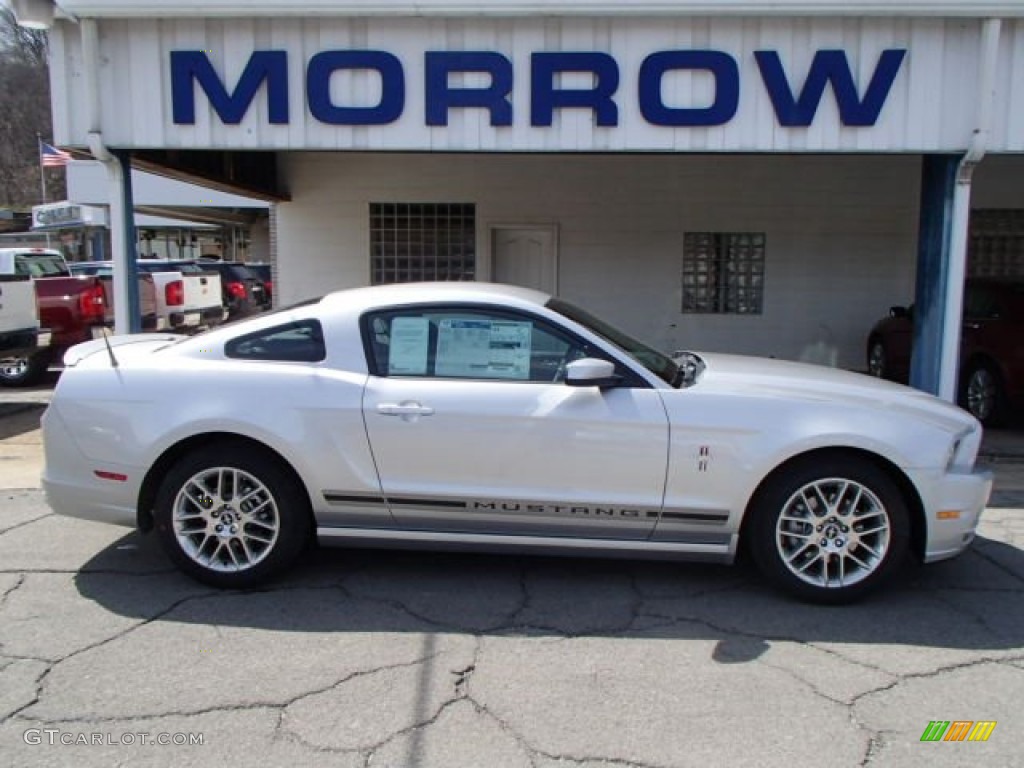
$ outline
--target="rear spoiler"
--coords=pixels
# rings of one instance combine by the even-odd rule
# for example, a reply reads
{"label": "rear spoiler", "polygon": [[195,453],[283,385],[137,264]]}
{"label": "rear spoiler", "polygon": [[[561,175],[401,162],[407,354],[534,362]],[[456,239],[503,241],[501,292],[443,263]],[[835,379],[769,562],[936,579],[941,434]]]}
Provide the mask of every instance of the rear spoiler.
{"label": "rear spoiler", "polygon": [[188,337],[177,334],[139,333],[100,338],[74,345],[66,351],[63,357],[63,362],[66,367],[72,367],[82,360],[98,352],[106,351],[111,348],[147,343],[155,345],[158,341],[165,345]]}

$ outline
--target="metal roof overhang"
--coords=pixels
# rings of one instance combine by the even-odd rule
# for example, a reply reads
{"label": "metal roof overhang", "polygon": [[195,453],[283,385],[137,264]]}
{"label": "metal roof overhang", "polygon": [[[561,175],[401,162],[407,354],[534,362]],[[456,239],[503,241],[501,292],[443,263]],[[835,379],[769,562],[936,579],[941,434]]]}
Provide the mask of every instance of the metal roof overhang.
{"label": "metal roof overhang", "polygon": [[58,8],[68,17],[118,18],[161,17],[171,18],[327,16],[338,17],[432,17],[619,16],[637,17],[664,16],[742,16],[785,17],[804,16],[865,17],[921,16],[932,17],[1024,17],[1024,3],[1014,0],[876,0],[856,2],[848,0],[704,0],[688,2],[684,0],[521,0],[509,2],[504,0],[362,0],[353,3],[342,0],[305,0],[301,2],[283,2],[275,0],[181,0],[174,2],[127,0],[61,0]]}
{"label": "metal roof overhang", "polygon": [[250,197],[268,202],[287,202],[291,196],[280,188],[277,173],[277,153],[272,151],[178,150],[134,150],[132,154],[132,167],[209,188]]}

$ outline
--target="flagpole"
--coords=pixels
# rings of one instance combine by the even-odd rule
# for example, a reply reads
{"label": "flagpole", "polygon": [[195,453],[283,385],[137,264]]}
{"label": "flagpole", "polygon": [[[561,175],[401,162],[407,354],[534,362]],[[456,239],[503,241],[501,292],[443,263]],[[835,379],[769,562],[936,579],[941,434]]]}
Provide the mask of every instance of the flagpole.
{"label": "flagpole", "polygon": [[[37,132],[37,151],[40,170],[41,188],[42,204],[47,204],[47,193],[45,175],[45,168],[43,164],[42,147],[41,135]],[[46,230],[45,235],[47,248],[51,246],[49,230]]]}
{"label": "flagpole", "polygon": [[37,132],[37,151],[40,169],[40,172],[42,204],[47,204],[47,194],[45,176],[45,169],[42,161],[43,157],[41,135]]}

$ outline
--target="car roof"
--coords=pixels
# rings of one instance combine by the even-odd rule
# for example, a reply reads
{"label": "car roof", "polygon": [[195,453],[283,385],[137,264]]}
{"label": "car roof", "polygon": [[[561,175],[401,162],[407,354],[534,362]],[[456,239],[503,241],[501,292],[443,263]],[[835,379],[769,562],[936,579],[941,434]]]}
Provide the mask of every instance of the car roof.
{"label": "car roof", "polygon": [[504,284],[469,281],[453,281],[449,282],[423,282],[392,284],[348,289],[327,294],[320,300],[325,309],[337,304],[342,304],[364,308],[374,306],[446,302],[498,304],[503,303],[542,306],[548,302],[550,295],[533,289]]}

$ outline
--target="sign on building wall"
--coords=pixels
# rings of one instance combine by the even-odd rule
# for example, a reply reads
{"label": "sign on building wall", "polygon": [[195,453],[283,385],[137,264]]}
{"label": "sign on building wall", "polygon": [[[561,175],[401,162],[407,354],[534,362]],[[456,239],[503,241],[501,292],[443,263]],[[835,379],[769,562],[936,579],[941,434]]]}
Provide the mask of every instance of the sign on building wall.
{"label": "sign on building wall", "polygon": [[[103,21],[101,86],[104,135],[109,144],[130,147],[158,147],[479,151],[958,151],[967,146],[972,130],[979,53],[979,22],[924,19],[433,19],[337,19]],[[85,143],[83,94],[67,85],[81,76],[77,38],[61,27],[54,61],[58,138],[64,144]],[[1024,145],[1024,71],[1014,80],[1011,68],[1024,68],[1024,56],[1009,56],[997,78],[999,113],[992,142]],[[1008,25],[1008,47],[1024,49],[1019,25]]]}
{"label": "sign on building wall", "polygon": [[57,229],[79,227],[107,227],[107,214],[106,209],[95,206],[83,205],[63,201],[55,203],[38,205],[32,207],[32,228],[36,230]]}

